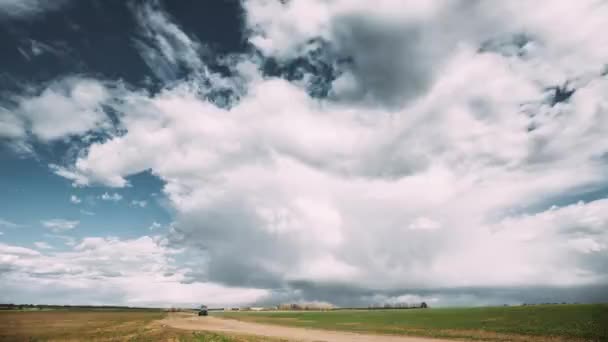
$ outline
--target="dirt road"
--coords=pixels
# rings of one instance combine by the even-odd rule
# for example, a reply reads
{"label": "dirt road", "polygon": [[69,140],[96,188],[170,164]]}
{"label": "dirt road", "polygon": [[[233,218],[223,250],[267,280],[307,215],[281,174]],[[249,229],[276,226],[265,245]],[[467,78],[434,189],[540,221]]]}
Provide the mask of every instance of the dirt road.
{"label": "dirt road", "polygon": [[202,317],[180,314],[174,314],[159,322],[169,326],[180,329],[193,330],[199,330],[270,337],[287,339],[291,341],[328,342],[368,342],[372,341],[377,342],[448,342],[448,340],[410,337],[363,334],[344,332],[291,327],[244,322],[228,319],[223,319],[210,316]]}

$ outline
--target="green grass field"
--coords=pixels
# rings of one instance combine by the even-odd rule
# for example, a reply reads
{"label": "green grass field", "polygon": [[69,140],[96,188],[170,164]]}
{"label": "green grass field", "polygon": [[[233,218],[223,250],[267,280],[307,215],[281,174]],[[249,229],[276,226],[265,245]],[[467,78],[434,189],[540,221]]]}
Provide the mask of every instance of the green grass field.
{"label": "green grass field", "polygon": [[0,341],[100,341],[169,341],[192,342],[260,342],[269,340],[248,336],[223,335],[205,332],[195,332],[173,329],[162,325],[157,322],[166,316],[166,313],[160,311],[98,310],[89,311],[81,310],[48,310],[46,311],[0,311]]}
{"label": "green grass field", "polygon": [[361,310],[318,312],[234,312],[216,313],[224,317],[254,322],[326,329],[393,334],[503,341],[508,340],[535,341],[608,341],[608,303],[595,305],[549,305],[506,307],[460,308],[392,310]]}

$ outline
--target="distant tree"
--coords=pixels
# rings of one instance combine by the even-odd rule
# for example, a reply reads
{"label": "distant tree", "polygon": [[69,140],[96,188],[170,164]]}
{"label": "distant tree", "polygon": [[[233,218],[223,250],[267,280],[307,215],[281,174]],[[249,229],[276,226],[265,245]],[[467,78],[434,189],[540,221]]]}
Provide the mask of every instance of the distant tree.
{"label": "distant tree", "polygon": [[428,306],[426,302],[422,302],[421,304],[421,308],[428,308]]}

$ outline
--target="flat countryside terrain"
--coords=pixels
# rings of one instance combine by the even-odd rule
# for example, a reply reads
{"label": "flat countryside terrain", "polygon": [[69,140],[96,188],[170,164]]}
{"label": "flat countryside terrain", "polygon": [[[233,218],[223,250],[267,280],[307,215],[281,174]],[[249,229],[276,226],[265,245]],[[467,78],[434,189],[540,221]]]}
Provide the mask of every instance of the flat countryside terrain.
{"label": "flat countryside terrain", "polygon": [[524,341],[608,341],[608,304],[595,304],[591,305],[545,305],[506,307],[456,308],[434,309],[384,310],[343,310],[323,312],[218,312],[217,316],[251,322],[343,331],[450,338],[470,340],[507,341],[513,340]]}
{"label": "flat countryside terrain", "polygon": [[[352,341],[409,340],[408,336],[414,337],[487,341],[608,341],[608,304],[588,305],[549,305],[506,307],[388,310],[287,311],[269,312],[212,312],[211,317],[198,317],[192,313],[170,313],[159,311],[72,310],[27,311],[0,311],[0,341],[175,341],[240,342],[316,340],[329,341]],[[410,341],[421,341],[413,337]]]}
{"label": "flat countryside terrain", "polygon": [[0,311],[0,341],[135,341],[223,342],[239,342],[282,341],[266,338],[262,339],[254,336],[239,336],[227,334],[219,334],[211,332],[194,332],[185,330],[173,329],[159,322],[169,314],[161,311],[129,311],[93,310],[89,311],[81,310],[52,310],[48,311]]}

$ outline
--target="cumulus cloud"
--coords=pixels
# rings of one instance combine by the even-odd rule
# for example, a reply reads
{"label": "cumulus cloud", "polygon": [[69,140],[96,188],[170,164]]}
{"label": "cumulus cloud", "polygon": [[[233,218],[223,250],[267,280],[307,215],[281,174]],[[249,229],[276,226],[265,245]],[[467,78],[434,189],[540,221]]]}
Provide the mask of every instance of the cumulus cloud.
{"label": "cumulus cloud", "polygon": [[[248,24],[254,33],[248,40],[268,56],[276,57],[282,60],[296,57],[311,49],[316,49],[317,39],[326,42],[322,49],[327,50],[332,58],[349,61],[342,65],[341,75],[333,80],[332,94],[341,101],[354,101],[394,107],[414,99],[429,90],[437,76],[442,72],[444,64],[461,45],[475,46],[503,29],[496,21],[491,21],[491,15],[478,6],[462,1],[442,2],[438,1],[421,3],[413,1],[381,1],[374,6],[364,1],[332,1],[318,0],[310,1],[296,0],[283,3],[263,0],[249,0],[245,2]],[[477,20],[465,20],[472,16],[477,16]]]}
{"label": "cumulus cloud", "polygon": [[[244,55],[230,60],[231,76],[208,75],[201,54],[201,44],[181,30],[158,4],[147,4],[132,8],[141,27],[140,52],[168,85],[156,94],[124,89],[112,93],[111,107],[120,114],[121,133],[85,147],[72,164],[51,166],[56,173],[81,185],[128,186],[127,177],[147,170],[164,181],[163,191],[175,215],[166,242],[197,257],[181,271],[181,281],[190,284],[213,284],[274,290],[270,298],[288,298],[309,290],[307,300],[332,301],[318,287],[339,298],[339,289],[356,282],[362,288],[350,297],[371,299],[376,293],[387,298],[444,298],[438,293],[410,292],[405,289],[594,286],[608,283],[606,269],[606,199],[548,209],[553,201],[607,186],[605,171],[608,153],[607,78],[600,72],[605,66],[608,7],[589,1],[556,5],[550,12],[524,0],[489,4],[458,1],[425,2],[382,0],[370,8],[368,1],[273,1],[251,0],[243,2],[252,45],[265,57],[287,64],[299,59],[329,64],[336,75],[324,80],[330,89],[328,97],[318,98],[310,95],[309,71],[298,81],[264,75],[261,58]],[[228,106],[219,106],[204,95],[234,85],[237,79],[246,90]],[[575,90],[557,100],[547,89],[570,80]],[[72,132],[81,134],[104,124],[93,120]],[[566,12],[576,17],[556,27]],[[469,290],[462,298],[480,298]],[[108,242],[93,239],[85,244]],[[117,198],[105,192],[106,200]],[[180,70],[190,77],[179,78]]]}
{"label": "cumulus cloud", "polygon": [[80,222],[76,220],[54,219],[47,220],[41,221],[42,225],[50,230],[55,233],[59,233],[68,231],[73,229],[77,227]]}
{"label": "cumulus cloud", "polygon": [[80,204],[82,201],[79,197],[75,195],[71,195],[70,198],[70,202],[74,204]]}
{"label": "cumulus cloud", "polygon": [[75,135],[82,135],[88,132],[109,127],[109,120],[101,107],[102,103],[109,98],[109,94],[102,82],[96,80],[74,77],[68,77],[52,83],[38,94],[14,99],[19,103],[14,111],[16,116],[20,117],[25,122],[25,126],[38,139],[47,142]]}
{"label": "cumulus cloud", "polygon": [[[248,38],[264,55],[286,60],[304,56],[312,49],[317,49],[318,40],[325,42],[322,49],[335,59],[350,61],[341,67],[341,74],[333,82],[333,92],[340,100],[371,102],[377,105],[399,106],[415,99],[429,90],[432,84],[441,77],[446,63],[464,47],[495,47],[494,52],[528,59],[526,75],[540,83],[553,83],[583,76],[598,75],[605,61],[605,38],[598,33],[605,25],[606,6],[591,0],[574,3],[560,2],[548,14],[540,4],[516,0],[493,5],[463,1],[433,1],[427,2],[382,0],[370,7],[367,1],[298,0],[283,2],[260,0],[248,0],[244,2],[248,27],[254,33]],[[560,26],[550,25],[551,21],[567,16],[569,20]]]}

